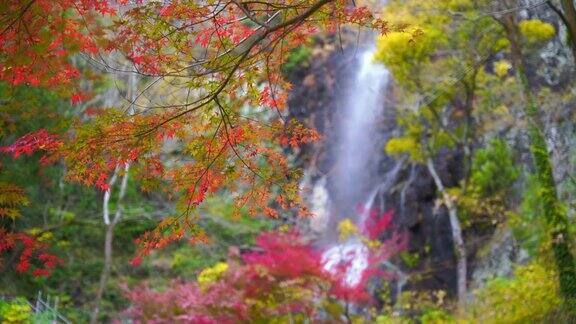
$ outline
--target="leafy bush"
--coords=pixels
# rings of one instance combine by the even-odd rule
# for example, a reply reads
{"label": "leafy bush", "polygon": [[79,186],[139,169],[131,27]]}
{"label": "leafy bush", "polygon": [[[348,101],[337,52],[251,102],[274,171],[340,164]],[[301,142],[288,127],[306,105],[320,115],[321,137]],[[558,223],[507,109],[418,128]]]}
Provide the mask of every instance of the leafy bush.
{"label": "leafy bush", "polygon": [[289,74],[300,68],[304,68],[308,66],[312,52],[311,48],[303,45],[292,50],[289,54],[286,61],[282,67],[282,72],[285,74]]}
{"label": "leafy bush", "polygon": [[226,272],[229,268],[228,264],[223,262],[219,262],[213,266],[202,270],[198,276],[198,283],[201,285],[207,285],[216,281],[221,278],[222,274]]}
{"label": "leafy bush", "polygon": [[4,324],[19,323],[30,323],[30,319],[32,314],[32,308],[24,298],[17,298],[13,300],[8,302],[4,301],[0,301],[0,322]]}
{"label": "leafy bush", "polygon": [[376,317],[376,323],[381,324],[406,324],[410,323],[433,324],[448,324],[457,323],[455,318],[449,312],[450,307],[446,302],[446,291],[441,290],[424,292],[422,291],[404,291],[397,302],[392,309],[386,311],[392,315],[383,314]]}
{"label": "leafy bush", "polygon": [[509,190],[519,175],[520,170],[516,167],[512,152],[506,142],[500,139],[495,139],[490,142],[486,148],[479,149],[474,156],[470,181],[472,186],[476,188],[481,196],[486,197],[502,193]]}
{"label": "leafy bush", "polygon": [[490,225],[494,224],[493,222],[504,219],[509,213],[508,198],[514,184],[520,173],[519,169],[515,166],[515,162],[511,151],[507,144],[502,140],[498,139],[494,139],[484,148],[477,150],[474,156],[471,171],[469,183],[465,191],[460,188],[451,188],[450,191],[453,196],[457,198],[458,204],[462,210],[461,215],[463,223],[468,226],[472,223]]}
{"label": "leafy bush", "polygon": [[174,282],[164,291],[156,291],[146,285],[126,290],[126,294],[132,305],[124,314],[131,319],[144,322],[169,323],[180,321],[211,323],[285,321],[291,320],[295,321],[312,320],[328,316],[333,320],[341,320],[346,312],[344,305],[354,304],[365,305],[371,304],[372,300],[367,291],[367,284],[371,277],[385,275],[379,269],[380,264],[392,256],[405,245],[404,236],[393,233],[387,241],[381,242],[375,239],[390,228],[392,214],[388,213],[383,214],[371,213],[369,231],[364,234],[352,226],[340,226],[348,229],[347,238],[355,237],[366,246],[368,266],[360,275],[361,279],[359,283],[351,285],[344,278],[348,268],[353,266],[349,260],[340,261],[334,268],[328,269],[322,259],[322,251],[316,249],[295,230],[282,230],[263,233],[256,238],[256,246],[253,251],[240,255],[239,249],[232,249],[227,263],[218,263],[200,272],[197,282]]}
{"label": "leafy bush", "polygon": [[498,278],[490,282],[482,289],[476,293],[476,300],[472,308],[470,321],[478,323],[532,323],[545,322],[561,306],[561,300],[558,294],[557,277],[555,273],[537,263],[516,268],[514,279]]}
{"label": "leafy bush", "polygon": [[262,252],[254,252],[232,258],[225,266],[219,264],[205,270],[200,274],[198,282],[174,283],[164,292],[157,292],[145,286],[128,291],[127,295],[133,304],[126,314],[132,318],[143,322],[170,323],[174,321],[183,321],[215,323],[229,323],[237,321],[255,321],[274,318],[279,319],[289,316],[311,318],[318,304],[314,301],[323,297],[325,287],[331,287],[328,275],[323,271],[319,255],[293,231],[289,233],[267,233],[258,238],[258,249]]}
{"label": "leafy bush", "polygon": [[420,319],[422,323],[423,324],[445,324],[454,323],[456,322],[452,316],[446,311],[441,309],[435,308],[433,308],[428,310],[422,315]]}

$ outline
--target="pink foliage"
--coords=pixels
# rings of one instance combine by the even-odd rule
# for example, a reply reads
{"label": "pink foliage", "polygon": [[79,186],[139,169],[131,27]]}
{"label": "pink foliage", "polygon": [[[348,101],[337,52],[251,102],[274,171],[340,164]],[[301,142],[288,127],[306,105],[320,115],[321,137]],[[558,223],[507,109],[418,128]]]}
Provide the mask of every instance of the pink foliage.
{"label": "pink foliage", "polygon": [[[373,300],[367,289],[367,285],[371,278],[393,276],[381,270],[381,264],[406,246],[406,236],[394,232],[378,247],[369,249],[369,267],[363,272],[361,282],[351,287],[345,283],[344,274],[349,264],[341,264],[342,269],[335,274],[326,270],[322,260],[322,251],[317,250],[296,231],[292,230],[287,232],[269,232],[261,234],[257,239],[253,251],[243,255],[233,254],[228,262],[229,268],[215,281],[202,286],[195,282],[190,283],[174,282],[164,291],[155,291],[146,285],[131,289],[126,288],[126,295],[133,305],[124,313],[136,323],[229,323],[262,321],[289,314],[301,314],[312,320],[327,312],[319,312],[323,300],[348,304],[365,305]],[[392,213],[375,213],[370,219],[371,229],[366,234],[369,238],[376,238],[391,228]],[[294,297],[287,296],[286,291],[302,291]]]}
{"label": "pink foliage", "polygon": [[291,279],[306,276],[315,276],[320,277],[324,276],[323,268],[321,262],[321,253],[315,250],[308,244],[304,243],[298,232],[293,231],[279,235],[275,232],[262,233],[256,240],[256,245],[263,250],[261,253],[255,252],[245,254],[241,257],[245,263],[252,266],[260,266],[266,268],[271,275],[279,279]]}
{"label": "pink foliage", "polygon": [[373,240],[378,239],[378,236],[385,232],[390,227],[393,217],[393,213],[390,211],[382,213],[376,209],[372,209],[367,212],[368,216],[364,223],[363,228],[364,235],[366,235],[368,239]]}
{"label": "pink foliage", "polygon": [[15,141],[15,142],[8,146],[4,146],[0,147],[0,153],[4,153],[11,154],[15,159],[23,155],[30,155],[36,151],[40,151],[40,150],[48,152],[54,151],[62,145],[62,141],[58,139],[58,137],[49,133],[44,129],[40,129],[40,130],[26,134]]}
{"label": "pink foliage", "polygon": [[202,290],[197,283],[183,283],[173,282],[169,288],[162,292],[155,291],[144,285],[132,290],[125,289],[127,298],[132,302],[132,306],[124,314],[134,319],[134,323],[148,323],[152,324],[175,323],[235,323],[239,320],[248,319],[244,300],[241,295],[235,291],[233,287],[228,287],[218,282],[211,286],[209,290]]}

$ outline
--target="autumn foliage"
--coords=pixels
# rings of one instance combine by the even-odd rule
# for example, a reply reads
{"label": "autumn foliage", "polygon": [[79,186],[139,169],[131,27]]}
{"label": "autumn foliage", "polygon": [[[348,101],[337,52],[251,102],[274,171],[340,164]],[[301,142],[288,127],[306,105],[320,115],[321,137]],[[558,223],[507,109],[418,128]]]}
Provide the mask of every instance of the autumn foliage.
{"label": "autumn foliage", "polygon": [[96,0],[41,0],[25,1],[3,1],[0,5],[1,18],[0,31],[0,79],[6,81],[15,86],[27,84],[33,86],[39,86],[51,88],[73,98],[78,98],[76,82],[81,73],[70,62],[70,56],[81,52],[93,54],[97,54],[102,41],[103,29],[96,28],[98,16],[115,13],[108,1]]}
{"label": "autumn foliage", "polygon": [[382,267],[383,263],[405,247],[405,237],[392,230],[390,219],[391,213],[372,213],[370,220],[380,224],[378,235],[389,235],[391,238],[382,242],[369,240],[368,256],[369,266],[361,272],[362,279],[356,285],[349,285],[342,276],[352,266],[351,262],[341,262],[336,272],[327,270],[323,258],[324,249],[313,246],[302,234],[295,230],[285,230],[263,233],[257,238],[255,247],[249,252],[241,254],[238,249],[232,247],[227,264],[220,263],[201,272],[197,282],[173,282],[170,287],[161,292],[156,291],[145,285],[132,289],[126,289],[126,294],[132,305],[124,315],[139,322],[171,323],[175,321],[180,322],[211,323],[227,323],[276,319],[341,320],[350,305],[358,307],[369,307],[375,300],[368,292],[368,288],[375,279],[382,278],[393,279],[394,275]]}
{"label": "autumn foliage", "polygon": [[[0,79],[14,86],[42,87],[55,91],[79,107],[85,101],[98,99],[79,79],[94,83],[107,79],[105,73],[138,75],[139,81],[131,92],[135,94],[121,107],[84,107],[86,114],[75,120],[69,132],[58,138],[41,129],[24,136],[1,150],[15,157],[37,150],[47,151],[42,163],[62,159],[67,165],[67,180],[98,188],[103,191],[109,190],[110,175],[119,167],[130,164],[144,191],[161,191],[178,202],[177,219],[185,217],[188,221],[164,222],[166,226],[144,235],[141,255],[149,254],[150,248],[160,247],[183,236],[182,230],[190,235],[200,233],[191,222],[195,210],[206,198],[219,192],[234,193],[236,209],[247,209],[251,215],[262,214],[278,218],[279,210],[268,207],[271,201],[276,201],[281,210],[297,210],[300,215],[310,214],[301,205],[297,186],[298,172],[289,166],[281,147],[297,148],[319,138],[317,133],[294,122],[286,122],[283,117],[289,85],[282,77],[281,67],[291,49],[309,42],[312,35],[322,32],[334,32],[347,23],[366,26],[385,32],[388,26],[363,7],[353,7],[341,0],[248,2],[235,1],[203,2],[179,0],[169,2],[78,0],[34,0],[25,2],[12,0],[0,4]],[[177,144],[180,159],[167,168],[163,156],[167,142]],[[151,94],[156,94],[157,101],[143,100]]]}
{"label": "autumn foliage", "polygon": [[[55,255],[48,252],[49,246],[45,243],[40,241],[33,235],[22,232],[9,231],[0,226],[0,270],[4,269],[12,266],[12,262],[6,263],[7,258],[16,260],[16,264],[12,267],[18,272],[31,274],[36,277],[47,277],[52,269],[63,263],[63,260]],[[20,208],[30,203],[23,189],[12,184],[0,182],[0,221],[4,221],[9,220],[13,221],[20,217]],[[28,148],[22,152],[30,155],[37,147],[36,142],[31,140],[22,145]],[[22,153],[20,147],[11,152],[15,155]]]}
{"label": "autumn foliage", "polygon": [[[12,252],[19,256],[15,269],[18,273],[30,273],[36,277],[42,276],[47,277],[52,269],[63,263],[62,259],[46,251],[47,245],[29,234],[9,232],[0,228],[0,256],[8,252]],[[2,259],[0,259],[0,270],[2,267]]]}
{"label": "autumn foliage", "polygon": [[[62,143],[57,136],[49,133],[44,129],[40,129],[40,130],[27,134],[19,138],[9,146],[0,147],[0,153],[5,153],[10,155],[15,159],[23,155],[30,155],[37,151],[41,151],[53,153],[62,145]],[[43,164],[49,163],[48,155],[44,155],[39,161]]]}
{"label": "autumn foliage", "polygon": [[[108,191],[113,172],[128,165],[143,191],[160,191],[178,204],[176,214],[164,218],[156,229],[146,232],[137,240],[140,249],[132,263],[137,264],[152,251],[187,236],[193,243],[206,241],[206,236],[197,225],[197,209],[209,196],[225,192],[234,197],[235,209],[277,218],[283,209],[305,217],[310,213],[301,205],[297,183],[300,173],[289,166],[283,149],[296,149],[319,138],[318,133],[295,122],[287,122],[283,116],[290,84],[283,79],[281,67],[291,49],[310,42],[311,36],[321,32],[334,32],[347,23],[366,26],[385,32],[388,26],[363,7],[354,7],[341,0],[249,2],[236,1],[202,2],[180,0],[170,1],[36,0],[26,1],[11,0],[0,3],[0,80],[13,87],[39,87],[55,92],[79,108],[67,132],[56,136],[45,129],[39,129],[13,140],[11,144],[0,148],[0,152],[16,158],[42,150],[41,165],[62,160],[66,166],[66,180]],[[130,91],[132,97],[114,107],[105,106],[92,89],[112,76],[135,74],[138,80]],[[6,232],[1,253],[14,248],[16,240],[24,244],[27,260],[34,245],[24,234],[2,231]],[[167,166],[165,149],[168,143],[177,148],[178,158]],[[13,215],[12,202],[7,202],[1,213]],[[59,262],[43,256],[48,268]],[[153,94],[158,100],[143,100]],[[88,101],[93,102],[89,108],[83,105]]]}
{"label": "autumn foliage", "polygon": [[[35,236],[22,232],[9,231],[4,228],[0,227],[0,270],[5,267],[2,261],[4,255],[11,255],[18,258],[15,270],[20,273],[29,273],[36,277],[47,277],[52,269],[63,263],[62,259],[47,251],[49,247],[46,243],[37,240]],[[15,159],[23,155],[31,155],[37,151],[42,151],[51,152],[57,149],[62,143],[54,136],[50,134],[44,129],[41,129],[36,132],[27,134],[17,140],[11,145],[4,147],[0,147],[0,153],[5,153],[10,155]],[[0,182],[0,221],[8,219],[14,221],[21,216],[20,209],[30,203],[23,189],[10,183]],[[43,164],[49,163],[49,157],[45,155],[39,160]]]}

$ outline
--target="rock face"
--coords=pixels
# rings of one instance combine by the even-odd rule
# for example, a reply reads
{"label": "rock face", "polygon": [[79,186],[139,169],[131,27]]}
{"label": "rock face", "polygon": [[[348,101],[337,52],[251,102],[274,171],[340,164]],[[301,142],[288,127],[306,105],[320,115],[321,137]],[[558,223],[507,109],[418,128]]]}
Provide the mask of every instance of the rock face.
{"label": "rock face", "polygon": [[[455,258],[448,217],[445,209],[438,204],[435,185],[426,168],[386,156],[384,148],[387,139],[401,132],[396,123],[393,80],[383,90],[382,111],[372,135],[379,147],[367,158],[377,166],[377,173],[346,197],[337,197],[334,192],[336,163],[334,154],[340,145],[337,134],[340,120],[346,104],[343,99],[350,95],[350,84],[359,70],[362,48],[356,48],[356,40],[349,41],[349,46],[340,47],[338,39],[327,37],[317,41],[306,67],[292,71],[288,77],[294,86],[289,98],[289,116],[319,131],[324,140],[304,146],[297,152],[286,152],[294,156],[296,164],[304,169],[305,175],[302,184],[302,194],[316,216],[306,224],[312,234],[321,237],[333,231],[340,214],[354,212],[350,210],[333,210],[344,200],[361,203],[374,195],[374,205],[384,211],[391,210],[395,211],[394,225],[410,234],[408,257],[392,261],[410,276],[405,289],[424,291],[443,289],[454,295],[456,285]],[[534,85],[540,84],[551,90],[542,101],[542,117],[548,131],[547,138],[554,153],[555,176],[559,184],[560,194],[566,201],[575,201],[573,186],[566,184],[576,165],[572,158],[575,154],[573,149],[560,149],[574,147],[576,130],[572,113],[576,96],[573,91],[567,104],[555,91],[564,91],[566,80],[573,77],[574,67],[569,49],[564,42],[566,32],[553,12],[541,6],[534,10],[520,12],[524,18],[540,18],[553,23],[560,35],[542,49],[531,51],[527,58],[529,77]],[[466,227],[464,234],[468,256],[470,288],[478,288],[491,277],[511,275],[513,263],[521,262],[525,256],[510,232],[505,229],[496,229],[495,225]],[[530,158],[522,125],[514,125],[522,117],[516,113],[522,109],[511,106],[512,121],[494,122],[496,126],[486,137],[504,136],[514,142],[522,162],[530,163]],[[456,186],[463,175],[461,153],[447,150],[438,155],[436,163],[438,173],[447,188]],[[514,192],[515,199],[519,199],[520,188]]]}
{"label": "rock face", "polygon": [[511,231],[506,228],[498,229],[488,244],[478,252],[475,268],[471,278],[470,287],[472,289],[482,287],[487,281],[496,277],[508,277],[512,276],[514,268],[514,264],[522,263],[528,259],[528,255],[526,251],[522,250]]}
{"label": "rock face", "polygon": [[[383,90],[382,112],[373,135],[379,146],[368,159],[377,165],[377,173],[344,199],[363,203],[371,194],[375,196],[374,205],[383,211],[391,210],[395,211],[394,225],[401,231],[409,232],[410,240],[408,251],[410,262],[393,261],[410,275],[405,289],[418,290],[446,290],[452,293],[455,289],[455,259],[448,218],[443,208],[436,208],[436,190],[432,179],[424,167],[397,160],[383,153],[386,140],[400,131],[396,126],[393,92],[394,85],[390,84]],[[335,172],[334,152],[338,146],[337,125],[346,103],[342,100],[350,89],[350,81],[354,79],[360,63],[360,49],[350,46],[341,49],[328,40],[318,42],[306,68],[295,71],[289,76],[293,86],[288,103],[290,116],[319,131],[323,136],[322,140],[304,147],[298,152],[289,152],[295,156],[296,164],[303,167],[305,174],[301,187],[304,198],[316,215],[307,225],[314,234],[321,237],[334,230],[339,217],[333,217],[343,211],[333,209],[341,198],[334,196]],[[448,186],[456,185],[461,175],[459,155],[447,151],[438,161],[438,172]],[[347,210],[344,214],[354,211]]]}

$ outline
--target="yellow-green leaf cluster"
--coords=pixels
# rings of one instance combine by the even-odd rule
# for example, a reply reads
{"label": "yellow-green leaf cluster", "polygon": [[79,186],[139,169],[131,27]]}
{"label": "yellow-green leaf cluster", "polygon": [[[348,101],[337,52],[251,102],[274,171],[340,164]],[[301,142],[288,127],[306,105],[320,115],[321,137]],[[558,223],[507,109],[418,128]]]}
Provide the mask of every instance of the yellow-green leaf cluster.
{"label": "yellow-green leaf cluster", "polygon": [[424,160],[422,147],[413,137],[404,136],[390,139],[385,146],[385,150],[387,154],[394,156],[405,154],[408,154],[411,160],[416,161],[420,161]]}
{"label": "yellow-green leaf cluster", "polygon": [[398,31],[389,33],[378,38],[377,43],[377,49],[373,58],[377,61],[384,63],[390,70],[397,81],[405,85],[411,82],[414,76],[418,72],[421,65],[429,61],[430,57],[433,53],[438,36],[437,32],[431,29],[420,29],[415,27],[409,31]]}
{"label": "yellow-green leaf cluster", "polygon": [[0,182],[0,217],[15,219],[16,217],[20,216],[20,207],[28,205],[29,201],[25,195],[23,190],[19,187],[8,183]]}
{"label": "yellow-green leaf cluster", "polygon": [[528,42],[529,44],[533,44],[542,42],[548,40],[554,36],[556,32],[554,26],[538,19],[532,19],[528,20],[524,20],[519,23],[519,27],[521,32]]}
{"label": "yellow-green leaf cluster", "polygon": [[229,268],[228,264],[223,262],[219,262],[213,266],[202,270],[198,276],[198,283],[201,285],[206,285],[214,282],[218,280]]}
{"label": "yellow-green leaf cluster", "polygon": [[17,298],[10,302],[6,302],[0,301],[0,323],[5,324],[19,323],[20,324],[27,323],[31,323],[30,319],[32,314],[31,306],[27,303],[25,299],[21,298]]}
{"label": "yellow-green leaf cluster", "polygon": [[507,75],[509,70],[512,68],[511,63],[506,60],[500,60],[494,64],[494,73],[499,77],[503,77]]}
{"label": "yellow-green leaf cluster", "polygon": [[343,219],[338,225],[339,240],[345,241],[349,239],[349,238],[358,234],[358,229],[354,223],[349,219]]}
{"label": "yellow-green leaf cluster", "polygon": [[512,279],[498,278],[488,283],[486,287],[476,293],[476,301],[472,308],[470,321],[476,323],[525,323],[546,322],[549,316],[561,306],[561,299],[558,294],[557,277],[554,272],[538,264],[530,264],[530,265],[518,267]]}

